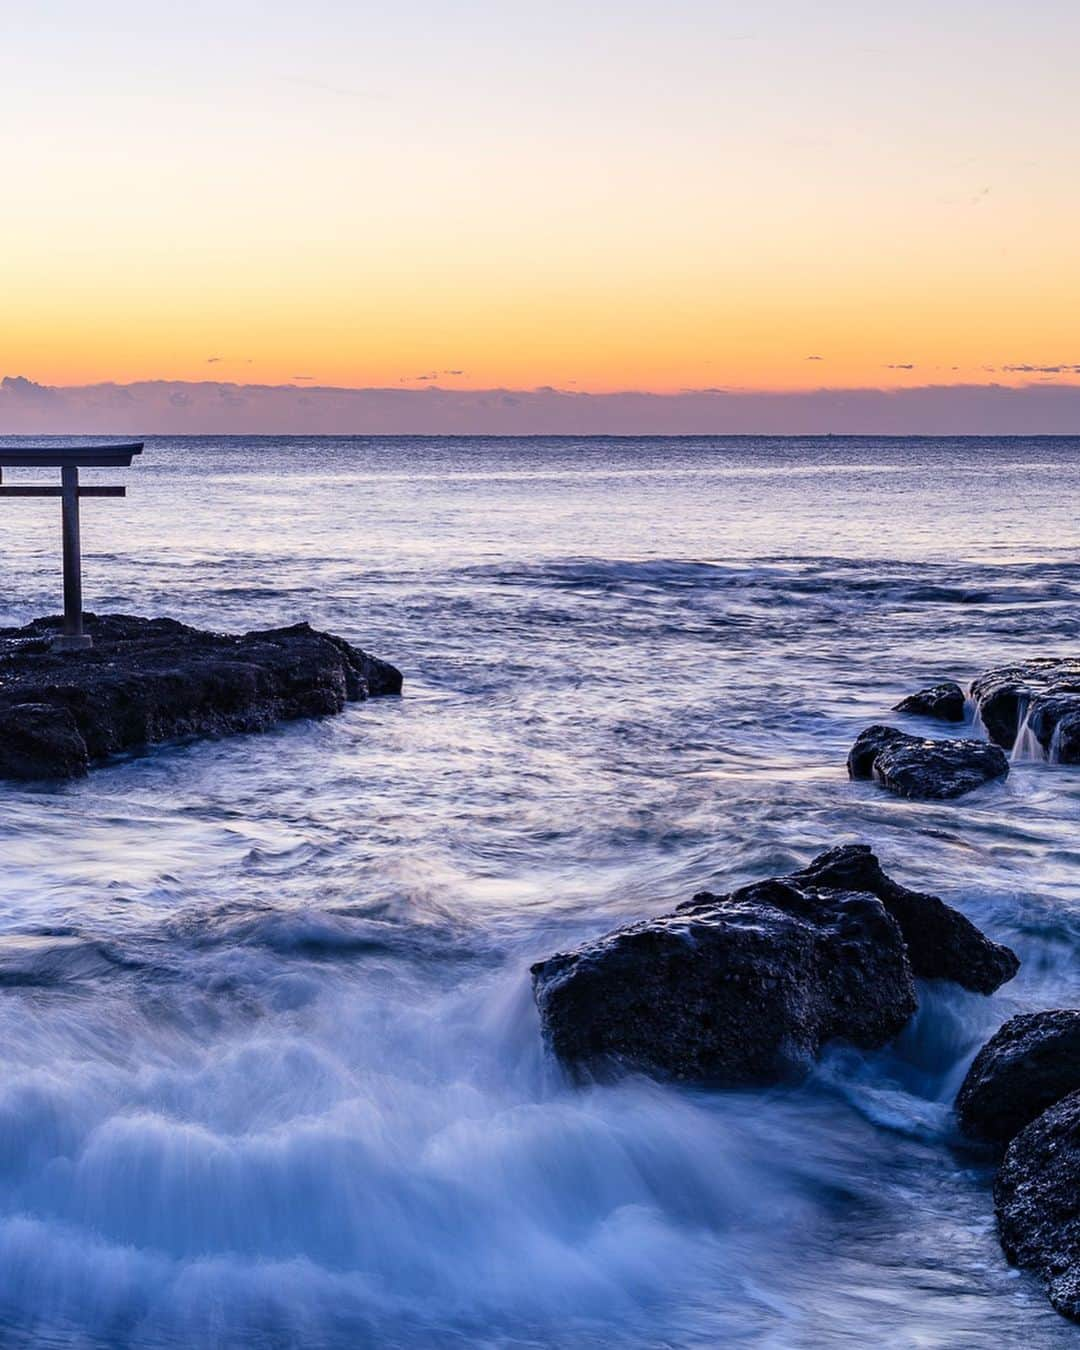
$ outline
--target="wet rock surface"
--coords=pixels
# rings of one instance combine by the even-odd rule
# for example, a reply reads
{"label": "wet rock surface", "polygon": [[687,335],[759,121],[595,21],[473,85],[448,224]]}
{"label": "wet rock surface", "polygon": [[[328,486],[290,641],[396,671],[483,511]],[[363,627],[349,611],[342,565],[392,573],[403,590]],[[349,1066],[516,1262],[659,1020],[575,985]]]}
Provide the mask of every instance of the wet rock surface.
{"label": "wet rock surface", "polygon": [[910,735],[894,727],[879,724],[866,729],[858,737],[848,757],[848,773],[854,779],[872,779],[894,793],[907,798],[927,800],[946,800],[958,797],[996,779],[1004,778],[1009,772],[1008,759],[1000,747],[973,739],[930,740]]}
{"label": "wet rock surface", "polygon": [[[800,873],[751,885],[722,896],[703,891],[671,914],[619,929],[570,953],[557,955],[532,967],[534,990],[547,1043],[559,1060],[578,1078],[637,1070],[663,1077],[720,1085],[758,1084],[778,1081],[806,1071],[826,1041],[839,1038],[864,1048],[877,1048],[899,1033],[917,1007],[913,965],[901,925],[890,906],[914,929],[921,909],[934,910],[942,902],[907,891],[883,876],[870,849],[856,847],[823,854]],[[944,967],[958,962],[962,940],[986,945],[1003,970],[1015,968],[1015,956],[989,942],[964,920],[953,958],[933,956],[934,942],[918,952],[918,963]],[[867,887],[872,885],[889,894],[889,904]],[[973,978],[985,986],[990,978],[984,971]],[[981,949],[975,962],[995,959]]]}
{"label": "wet rock surface", "polygon": [[1010,1261],[1039,1275],[1046,1283],[1051,1303],[1062,1314],[1080,1322],[1080,1091],[1075,1091],[1056,1103],[1023,1129],[1011,1142],[995,1181],[994,1200],[1002,1246]]}
{"label": "wet rock surface", "polygon": [[914,715],[918,715],[948,722],[959,723],[964,721],[966,700],[962,688],[954,681],[947,681],[921,690],[905,698],[895,705],[894,711]]}
{"label": "wet rock surface", "polygon": [[956,1099],[956,1112],[961,1129],[973,1138],[1004,1145],[1044,1111],[1073,1091],[1080,1091],[1080,1010],[1062,1009],[1015,1016],[1005,1023],[976,1056]]}
{"label": "wet rock surface", "polygon": [[178,737],[212,737],[265,730],[278,721],[340,713],[348,701],[401,692],[401,672],[339,638],[313,630],[308,624],[237,635],[204,632],[166,618],[150,619],[118,615],[84,616],[94,646],[85,651],[65,653],[51,651],[50,641],[61,628],[60,619],[39,619],[21,629],[0,629],[0,779],[72,778],[112,755]]}
{"label": "wet rock surface", "polygon": [[865,891],[879,898],[900,927],[914,974],[921,978],[950,980],[973,992],[989,994],[1014,977],[1021,963],[1011,948],[991,941],[966,917],[934,895],[910,890],[887,876],[868,845],[846,845],[820,855],[808,867],[790,877],[794,884]]}
{"label": "wet rock surface", "polygon": [[990,739],[999,746],[1012,749],[1023,727],[1030,732],[1047,757],[1061,763],[1080,763],[1080,659],[1059,660],[1046,658],[994,668],[972,682],[971,694]]}

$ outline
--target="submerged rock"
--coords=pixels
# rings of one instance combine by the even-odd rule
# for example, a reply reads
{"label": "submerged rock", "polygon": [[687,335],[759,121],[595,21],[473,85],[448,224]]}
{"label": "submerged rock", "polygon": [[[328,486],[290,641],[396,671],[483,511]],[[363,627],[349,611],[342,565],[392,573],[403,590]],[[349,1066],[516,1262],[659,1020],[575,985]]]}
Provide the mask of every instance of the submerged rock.
{"label": "submerged rock", "polygon": [[0,779],[71,778],[113,754],[174,738],[216,736],[264,730],[277,721],[339,713],[348,701],[401,692],[401,672],[339,638],[313,630],[308,624],[231,636],[201,631],[169,619],[86,615],[86,630],[94,638],[93,648],[73,653],[52,652],[49,645],[62,621],[42,618],[21,629],[0,630]]}
{"label": "submerged rock", "polygon": [[910,735],[894,727],[878,724],[864,730],[857,739],[848,757],[848,772],[853,779],[873,779],[889,790],[908,798],[931,800],[953,799],[1009,773],[1008,759],[998,746],[971,739],[930,740]]}
{"label": "submerged rock", "polygon": [[1003,1145],[1050,1106],[1080,1087],[1080,1010],[1055,1010],[1014,1016],[982,1047],[972,1064],[957,1097],[956,1108],[960,1128],[971,1137]]}
{"label": "submerged rock", "polygon": [[1051,1303],[1062,1314],[1080,1322],[1080,1091],[1075,1091],[1050,1107],[1019,1133],[1010,1144],[994,1184],[994,1199],[1002,1247],[1011,1262],[1040,1275],[1046,1283]]}
{"label": "submerged rock", "polygon": [[965,695],[960,686],[951,680],[937,685],[925,688],[905,698],[894,706],[894,711],[915,715],[919,715],[949,722],[963,722],[965,717]]}
{"label": "submerged rock", "polygon": [[68,986],[79,980],[96,981],[122,970],[134,967],[135,963],[124,958],[107,943],[72,932],[61,931],[21,934],[8,934],[0,938],[0,988],[39,986]]}
{"label": "submerged rock", "polygon": [[990,739],[1007,750],[1013,747],[1023,726],[1029,731],[1049,758],[1061,763],[1080,763],[1080,660],[1035,659],[1031,661],[995,668],[972,682],[971,694]]}
{"label": "submerged rock", "polygon": [[[577,1077],[636,1069],[663,1077],[721,1085],[773,1083],[806,1070],[826,1042],[839,1038],[864,1048],[879,1048],[901,1030],[917,1007],[910,952],[896,910],[914,934],[922,914],[944,926],[937,899],[908,891],[885,878],[868,848],[853,848],[827,852],[801,872],[719,895],[703,892],[671,914],[623,928],[567,954],[559,954],[532,967],[534,990],[548,1046]],[[917,947],[919,965],[960,969],[965,941],[971,957],[970,987],[994,987],[984,966],[996,959],[1002,971],[1015,969],[1015,959],[956,915],[952,957],[937,957],[935,939]],[[888,894],[887,904],[871,887]]]}

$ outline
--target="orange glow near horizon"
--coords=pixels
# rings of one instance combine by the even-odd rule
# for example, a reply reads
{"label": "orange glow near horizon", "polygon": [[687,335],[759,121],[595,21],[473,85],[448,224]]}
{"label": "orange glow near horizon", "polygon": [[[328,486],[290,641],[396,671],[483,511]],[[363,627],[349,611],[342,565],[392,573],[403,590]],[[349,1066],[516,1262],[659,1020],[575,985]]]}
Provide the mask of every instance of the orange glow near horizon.
{"label": "orange glow near horizon", "polygon": [[[876,388],[931,384],[1080,382],[1080,257],[1072,231],[1080,206],[1066,102],[1075,98],[1063,34],[1047,23],[1035,34],[1005,5],[980,6],[977,27],[943,26],[939,12],[916,3],[914,17],[847,13],[823,32],[790,0],[772,0],[773,22],[729,38],[735,9],[685,2],[682,27],[643,10],[599,6],[567,47],[558,3],[547,19],[502,18],[487,47],[422,4],[404,6],[434,27],[423,35],[386,17],[363,25],[348,8],[315,0],[331,32],[269,9],[256,32],[232,15],[235,64],[211,56],[188,27],[111,0],[109,41],[79,25],[34,26],[0,57],[0,107],[15,135],[4,153],[0,248],[5,267],[0,326],[0,373],[61,385],[165,379],[347,386],[617,390]],[[64,79],[39,79],[45,54]],[[496,24],[492,8],[478,4],[475,20]],[[1062,4],[1058,30],[1078,26]]]}

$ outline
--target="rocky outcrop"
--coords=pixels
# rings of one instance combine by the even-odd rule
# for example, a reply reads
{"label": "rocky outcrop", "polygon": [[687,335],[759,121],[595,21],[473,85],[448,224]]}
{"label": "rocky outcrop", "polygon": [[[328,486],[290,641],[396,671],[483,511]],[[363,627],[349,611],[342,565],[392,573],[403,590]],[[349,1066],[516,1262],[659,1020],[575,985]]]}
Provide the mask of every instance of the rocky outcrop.
{"label": "rocky outcrop", "polygon": [[[720,895],[703,892],[671,914],[623,928],[573,951],[535,964],[531,971],[547,1045],[574,1076],[584,1077],[636,1070],[668,1078],[721,1085],[769,1083],[804,1072],[826,1042],[839,1038],[866,1049],[881,1046],[900,1031],[916,1008],[913,965],[900,919],[915,933],[922,912],[941,926],[940,901],[908,891],[885,878],[870,850],[857,848],[824,853],[803,871]],[[996,960],[1005,979],[1016,960],[963,921],[952,930],[952,955],[941,954],[949,944],[931,940],[917,947],[917,962],[936,971],[960,968],[965,942],[972,958],[969,988],[990,986],[989,965]]]}
{"label": "rocky outcrop", "polygon": [[1033,735],[1047,757],[1061,763],[1080,763],[1080,660],[1058,660],[1046,658],[1000,667],[986,672],[972,683],[971,695],[989,737],[997,745],[1010,750],[1023,726]]}
{"label": "rocky outcrop", "polygon": [[820,855],[806,868],[789,878],[793,883],[818,888],[828,887],[867,892],[879,898],[900,927],[914,974],[922,978],[954,981],[969,990],[988,995],[1015,976],[1021,963],[1012,950],[987,938],[969,919],[932,894],[914,891],[888,878],[868,845],[847,845]]}
{"label": "rocky outcrop", "polygon": [[84,651],[64,653],[51,650],[50,642],[60,628],[60,619],[37,620],[24,628],[0,630],[0,779],[72,778],[112,755],[178,737],[211,737],[264,730],[277,721],[339,713],[348,701],[401,692],[401,672],[339,638],[316,631],[306,624],[233,636],[200,631],[170,619],[88,615],[84,618],[94,646]]}
{"label": "rocky outcrop", "polygon": [[1014,1016],[981,1049],[972,1064],[956,1099],[956,1112],[960,1128],[970,1137],[1004,1145],[1053,1104],[1074,1091],[1080,1091],[1080,1010],[1057,1010]]}
{"label": "rocky outcrop", "polygon": [[945,800],[958,797],[996,779],[1007,777],[1009,770],[1008,759],[999,747],[973,739],[929,740],[910,735],[894,727],[878,724],[866,729],[860,734],[848,756],[848,772],[852,779],[872,779],[894,793],[907,798],[926,800]]}
{"label": "rocky outcrop", "polygon": [[1051,1301],[1058,1311],[1080,1322],[1080,1010],[1061,1009],[1016,1016],[1006,1022],[976,1056],[957,1097],[956,1112],[961,1129],[970,1137],[1001,1147],[1008,1146],[994,1183],[994,1201],[1001,1243],[1008,1260],[1040,1275],[1047,1285]]}
{"label": "rocky outcrop", "polygon": [[1039,1275],[1046,1283],[1051,1303],[1062,1314],[1080,1322],[1080,1090],[1058,1101],[1024,1128],[1011,1142],[994,1184],[994,1199],[1002,1247],[1010,1261]]}
{"label": "rocky outcrop", "polygon": [[914,715],[918,715],[948,722],[959,723],[965,720],[965,695],[960,686],[951,680],[937,685],[925,688],[905,698],[894,706],[894,711]]}

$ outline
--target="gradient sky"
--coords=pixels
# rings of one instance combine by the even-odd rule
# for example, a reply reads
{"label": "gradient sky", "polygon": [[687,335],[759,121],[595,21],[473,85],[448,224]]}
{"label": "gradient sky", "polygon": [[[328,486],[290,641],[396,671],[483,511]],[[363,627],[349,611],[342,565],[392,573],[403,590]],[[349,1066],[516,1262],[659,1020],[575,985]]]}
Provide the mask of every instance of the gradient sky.
{"label": "gradient sky", "polygon": [[886,5],[791,0],[546,3],[284,3],[43,0],[0,16],[3,208],[0,212],[0,373],[56,384],[163,379],[472,389],[550,385],[577,390],[783,389],[1080,381],[1080,284],[1077,60],[1080,8],[1074,0]]}

